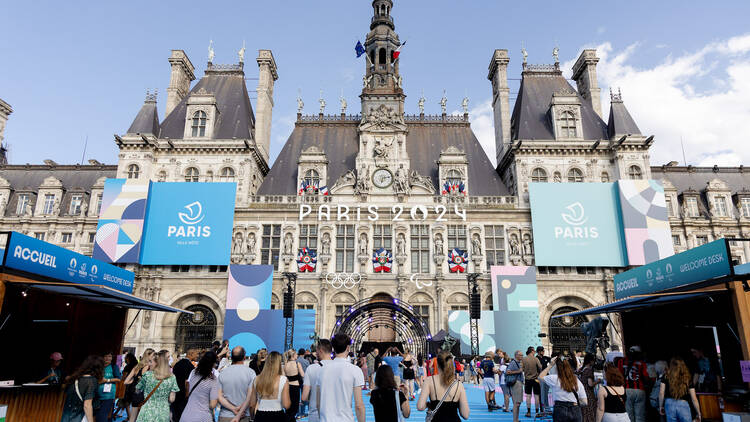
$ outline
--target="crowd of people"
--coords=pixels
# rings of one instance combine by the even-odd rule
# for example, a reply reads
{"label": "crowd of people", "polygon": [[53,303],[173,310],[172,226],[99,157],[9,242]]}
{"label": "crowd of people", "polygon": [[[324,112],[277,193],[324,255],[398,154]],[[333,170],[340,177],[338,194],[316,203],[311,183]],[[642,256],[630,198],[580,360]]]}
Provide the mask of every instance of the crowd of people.
{"label": "crowd of people", "polygon": [[[50,367],[40,382],[64,383],[65,394],[62,422],[109,422],[122,417],[132,422],[199,422],[210,421],[231,422],[291,422],[303,417],[312,422],[365,422],[364,390],[372,405],[376,421],[399,421],[411,415],[410,401],[416,400],[416,409],[430,412],[433,422],[455,422],[470,415],[465,385],[482,385],[488,410],[512,412],[514,422],[520,421],[522,403],[526,402],[526,418],[551,416],[554,422],[700,422],[700,406],[695,392],[721,389],[721,380],[708,358],[698,349],[692,351],[695,362],[692,374],[684,360],[677,358],[647,364],[639,346],[632,346],[625,355],[614,346],[603,365],[593,355],[580,352],[547,355],[541,346],[515,351],[512,356],[500,349],[487,352],[483,357],[464,357],[459,361],[447,350],[427,358],[393,346],[382,352],[376,348],[354,355],[348,335],[336,335],[330,340],[322,339],[311,349],[289,350],[283,353],[261,349],[250,357],[240,345],[230,350],[227,340],[206,350],[190,349],[177,360],[168,350],[146,349],[140,359],[129,353],[118,366],[111,353],[89,356],[77,370],[65,377],[60,368],[61,354],[50,355]],[[496,392],[502,395],[502,406],[496,403]]]}

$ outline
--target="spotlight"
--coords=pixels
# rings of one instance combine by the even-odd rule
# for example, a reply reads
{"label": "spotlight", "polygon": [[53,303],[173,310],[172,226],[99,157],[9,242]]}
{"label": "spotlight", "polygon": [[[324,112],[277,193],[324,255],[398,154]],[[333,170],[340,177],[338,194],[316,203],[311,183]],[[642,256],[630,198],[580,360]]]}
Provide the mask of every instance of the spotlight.
{"label": "spotlight", "polygon": [[23,290],[21,293],[23,297],[27,297],[27,290]]}

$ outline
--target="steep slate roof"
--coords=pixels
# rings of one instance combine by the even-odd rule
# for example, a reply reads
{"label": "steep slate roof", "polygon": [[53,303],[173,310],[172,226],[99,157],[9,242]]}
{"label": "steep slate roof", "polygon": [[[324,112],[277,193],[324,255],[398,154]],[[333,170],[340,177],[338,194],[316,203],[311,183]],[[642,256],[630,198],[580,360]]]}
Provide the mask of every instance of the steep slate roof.
{"label": "steep slate roof", "polygon": [[156,101],[147,100],[139,111],[131,125],[127,131],[130,134],[147,134],[158,135],[160,127]]}
{"label": "steep slate roof", "polygon": [[[446,125],[429,123],[415,123],[407,122],[408,130],[406,140],[407,152],[411,161],[411,169],[424,176],[430,177],[436,189],[440,190],[437,161],[441,151],[453,146],[466,153],[468,162],[468,182],[470,195],[489,196],[501,196],[510,194],[485,153],[469,125],[455,124]],[[328,160],[328,185],[332,185],[347,171],[355,168],[355,163],[359,141],[357,129],[359,122],[343,122],[334,124],[320,124],[298,123],[290,136],[258,191],[259,195],[293,195],[297,193],[297,170],[298,160],[302,150],[315,146],[325,152]]]}
{"label": "steep slate roof", "polygon": [[[522,79],[511,118],[511,138],[515,140],[521,139],[532,140],[555,140],[554,131],[549,115],[550,103],[554,93],[564,90],[576,92],[559,71],[522,71]],[[578,95],[581,105],[581,114],[584,140],[591,140],[608,139],[607,126],[586,101]]]}
{"label": "steep slate roof", "polygon": [[745,169],[741,167],[695,167],[673,166],[655,166],[651,168],[652,178],[661,180],[666,179],[672,183],[679,193],[692,189],[699,192],[704,191],[711,180],[718,179],[726,183],[732,194],[738,193],[744,189],[750,189],[750,169]]}
{"label": "steep slate roof", "polygon": [[635,135],[640,135],[641,133],[637,125],[622,101],[618,101],[613,99],[611,103],[608,124],[608,132],[609,138],[613,138],[617,136],[630,134]]}
{"label": "steep slate roof", "polygon": [[91,190],[90,189],[100,177],[115,178],[116,176],[117,165],[63,165],[57,166],[35,165],[7,165],[5,166],[0,166],[0,177],[6,179],[10,184],[11,189],[16,190],[31,190],[36,191],[48,176],[54,177],[60,181],[64,190],[77,189]]}
{"label": "steep slate roof", "polygon": [[[242,71],[217,71],[207,70],[205,76],[192,88],[191,93],[204,89],[215,97],[219,114],[214,126],[213,139],[250,139],[255,123],[255,119]],[[188,96],[181,101],[162,123],[159,138],[179,139],[183,138],[185,127]]]}

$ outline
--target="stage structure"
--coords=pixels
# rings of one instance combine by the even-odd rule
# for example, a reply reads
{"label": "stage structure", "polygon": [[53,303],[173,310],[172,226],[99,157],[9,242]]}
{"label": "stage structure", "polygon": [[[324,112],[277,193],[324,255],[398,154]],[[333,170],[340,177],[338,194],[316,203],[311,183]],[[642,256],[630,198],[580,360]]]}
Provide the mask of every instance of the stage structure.
{"label": "stage structure", "polygon": [[409,349],[415,356],[421,354],[428,357],[427,342],[432,339],[429,327],[421,317],[415,313],[413,307],[397,298],[387,301],[375,301],[368,299],[357,302],[347,309],[337,320],[331,336],[341,333],[349,335],[352,339],[352,351],[357,352],[361,347],[363,342],[369,331],[383,326],[393,329],[397,335],[396,340],[402,343],[404,349]]}

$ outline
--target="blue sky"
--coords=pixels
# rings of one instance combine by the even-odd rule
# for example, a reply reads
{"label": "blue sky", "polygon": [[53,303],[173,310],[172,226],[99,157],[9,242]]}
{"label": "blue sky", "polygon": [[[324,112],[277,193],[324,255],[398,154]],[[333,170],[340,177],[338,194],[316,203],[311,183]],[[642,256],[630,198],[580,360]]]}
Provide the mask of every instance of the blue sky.
{"label": "blue sky", "polygon": [[[48,158],[64,164],[81,161],[84,141],[88,136],[87,158],[115,164],[118,151],[112,136],[125,132],[143,102],[146,89],[159,89],[159,110],[163,117],[169,74],[168,56],[171,49],[185,49],[200,76],[205,68],[209,38],[214,40],[217,63],[234,63],[244,39],[247,46],[246,78],[258,77],[254,60],[260,47],[272,49],[279,67],[272,131],[272,158],[276,156],[294,125],[297,91],[301,90],[307,113],[317,113],[319,92],[322,88],[330,113],[338,113],[338,99],[342,89],[352,112],[357,112],[364,62],[354,58],[353,46],[358,39],[364,41],[372,13],[370,0],[332,0],[321,2],[296,0],[275,2],[62,2],[56,1],[6,2],[0,19],[4,40],[0,45],[0,97],[15,108],[5,131],[12,163],[39,163]],[[750,1],[699,2],[670,1],[588,2],[522,2],[422,0],[396,0],[392,14],[401,40],[409,40],[400,58],[408,113],[417,113],[417,99],[424,90],[427,113],[439,113],[438,100],[446,88],[450,110],[459,110],[462,96],[469,95],[473,129],[494,159],[487,68],[494,48],[510,49],[510,78],[520,78],[520,49],[523,42],[529,53],[529,63],[550,63],[552,47],[559,45],[561,62],[569,68],[583,46],[600,48],[600,81],[605,95],[609,86],[622,87],[624,100],[644,133],[657,135],[651,158],[656,165],[674,158],[683,138],[688,162],[695,164],[737,164],[750,162],[750,150],[742,123],[750,120],[750,39],[746,17],[750,15]],[[512,95],[518,91],[518,81],[510,80]],[[249,79],[247,89],[254,91],[257,80]],[[608,107],[608,94],[603,96],[604,108]]]}

